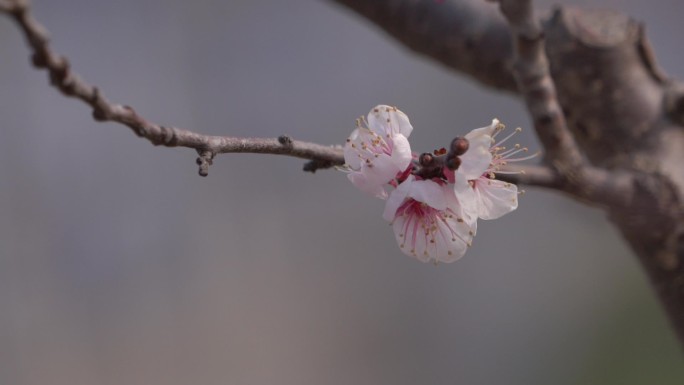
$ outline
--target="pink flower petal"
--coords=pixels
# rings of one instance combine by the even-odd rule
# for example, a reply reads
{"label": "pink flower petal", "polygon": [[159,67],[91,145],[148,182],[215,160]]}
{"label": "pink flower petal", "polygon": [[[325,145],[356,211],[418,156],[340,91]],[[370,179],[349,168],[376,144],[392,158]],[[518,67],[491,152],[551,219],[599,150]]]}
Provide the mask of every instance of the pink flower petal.
{"label": "pink flower petal", "polygon": [[[451,186],[425,180],[416,181],[412,176],[389,195],[385,209],[384,218],[391,221],[397,242],[404,253],[424,262],[430,261],[437,262],[453,262],[464,255],[475,234],[476,223],[469,224],[463,217],[461,208]],[[431,206],[435,204],[438,208]]]}

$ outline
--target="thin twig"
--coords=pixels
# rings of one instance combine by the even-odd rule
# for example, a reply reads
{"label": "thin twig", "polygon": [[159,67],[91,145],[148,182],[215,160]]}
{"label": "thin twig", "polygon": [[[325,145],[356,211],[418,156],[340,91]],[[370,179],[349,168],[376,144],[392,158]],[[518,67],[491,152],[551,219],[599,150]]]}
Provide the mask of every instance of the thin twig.
{"label": "thin twig", "polygon": [[[132,107],[112,103],[105,98],[98,88],[87,83],[71,70],[67,59],[53,51],[50,46],[47,32],[42,25],[35,20],[29,11],[29,3],[24,0],[0,0],[0,11],[9,14],[18,24],[25,35],[33,51],[32,60],[35,67],[46,69],[49,73],[52,85],[60,90],[65,95],[79,99],[92,107],[94,119],[98,121],[110,121],[122,124],[132,129],[135,134],[148,140],[155,145],[170,147],[185,147],[195,149],[199,156],[197,160],[200,175],[206,176],[216,154],[225,153],[254,153],[286,155],[311,160],[304,165],[304,171],[313,172],[345,163],[342,148],[338,146],[325,146],[319,144],[294,140],[287,136],[276,138],[246,138],[204,135],[189,130],[153,123],[139,115]],[[503,179],[515,183],[557,189],[564,185],[554,169],[542,166],[527,166],[524,173],[513,175],[501,175]]]}
{"label": "thin twig", "polygon": [[205,135],[184,129],[156,124],[142,117],[130,106],[115,104],[107,100],[98,88],[86,82],[71,70],[67,59],[53,51],[49,45],[48,35],[44,27],[34,19],[29,10],[28,0],[0,0],[0,12],[8,14],[16,21],[26,37],[33,51],[32,58],[34,66],[47,70],[50,76],[51,84],[67,96],[79,99],[92,107],[94,119],[98,121],[110,121],[122,124],[130,128],[135,134],[148,140],[155,145],[170,147],[185,147],[195,149],[199,155],[197,160],[200,175],[206,176],[214,155],[224,153],[257,153],[285,155],[311,160],[303,169],[312,172],[344,163],[343,153],[340,146],[328,146],[289,139],[285,141],[274,138],[245,138]]}
{"label": "thin twig", "polygon": [[502,173],[496,173],[496,178],[508,182],[521,185],[533,186],[554,189],[558,189],[562,187],[562,180],[552,168],[541,165],[526,165],[524,166],[506,166],[501,169]]}
{"label": "thin twig", "polygon": [[18,7],[26,7],[28,6],[25,1],[15,0],[0,0],[0,12],[5,12],[9,13],[14,11]]}

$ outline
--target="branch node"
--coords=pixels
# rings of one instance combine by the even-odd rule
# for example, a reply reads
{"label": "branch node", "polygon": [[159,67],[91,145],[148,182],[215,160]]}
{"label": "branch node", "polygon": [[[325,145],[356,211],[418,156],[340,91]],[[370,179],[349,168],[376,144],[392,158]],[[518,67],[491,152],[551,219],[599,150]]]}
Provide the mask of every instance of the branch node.
{"label": "branch node", "polygon": [[282,145],[287,147],[291,147],[293,145],[293,141],[292,138],[287,135],[282,135],[278,137],[278,142]]}
{"label": "branch node", "polygon": [[31,61],[34,66],[35,67],[40,69],[41,68],[46,68],[48,65],[48,59],[45,54],[44,52],[35,52],[31,57]]}
{"label": "branch node", "polygon": [[68,60],[64,57],[59,56],[55,64],[50,67],[49,75],[50,75],[51,84],[58,87],[62,85],[62,84],[69,74],[70,65]]}
{"label": "branch node", "polygon": [[208,176],[208,170],[209,166],[213,164],[213,158],[215,154],[212,152],[207,150],[201,151],[198,150],[199,156],[196,160],[197,165],[200,167],[198,172],[200,176],[204,177]]}
{"label": "branch node", "polygon": [[321,169],[325,169],[333,167],[336,164],[332,162],[332,161],[320,159],[314,159],[310,161],[305,163],[303,167],[303,171],[308,172],[314,173],[318,170]]}
{"label": "branch node", "polygon": [[150,135],[150,131],[148,128],[148,123],[145,119],[138,115],[134,108],[128,105],[124,105],[119,107],[124,110],[126,115],[125,117],[126,125],[133,129],[134,132],[140,137],[146,138],[151,141],[154,145],[158,145],[162,143],[154,135]]}
{"label": "branch node", "polygon": [[91,94],[90,103],[93,108],[92,116],[95,121],[101,122],[108,121],[110,116],[110,115],[107,103],[104,101],[98,87],[93,87],[92,96]]}
{"label": "branch node", "polygon": [[172,147],[176,145],[178,140],[177,141],[177,136],[174,128],[172,127],[168,127],[163,125],[159,125],[159,127],[162,133],[162,142],[165,146]]}

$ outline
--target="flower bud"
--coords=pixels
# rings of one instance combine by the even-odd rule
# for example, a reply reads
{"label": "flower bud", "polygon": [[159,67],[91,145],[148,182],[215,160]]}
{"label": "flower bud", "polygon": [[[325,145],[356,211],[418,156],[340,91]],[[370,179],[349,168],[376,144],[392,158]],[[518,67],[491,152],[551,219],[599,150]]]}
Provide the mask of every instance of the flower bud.
{"label": "flower bud", "polygon": [[466,138],[460,137],[456,137],[451,143],[450,148],[450,152],[458,156],[465,154],[469,147],[469,142]]}
{"label": "flower bud", "polygon": [[447,168],[453,171],[458,169],[461,164],[461,160],[458,156],[455,156],[447,158],[446,163],[445,163]]}
{"label": "flower bud", "polygon": [[434,159],[433,155],[429,153],[424,153],[420,155],[419,160],[419,164],[424,167],[431,166],[434,160]]}

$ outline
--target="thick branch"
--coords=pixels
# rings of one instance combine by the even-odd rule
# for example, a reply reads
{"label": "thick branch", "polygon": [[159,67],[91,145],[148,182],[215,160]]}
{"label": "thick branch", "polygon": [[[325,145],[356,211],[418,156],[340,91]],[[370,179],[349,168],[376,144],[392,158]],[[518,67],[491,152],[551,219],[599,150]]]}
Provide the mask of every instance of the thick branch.
{"label": "thick branch", "polygon": [[439,2],[432,0],[333,0],[361,15],[416,52],[437,60],[447,66],[470,75],[485,85],[516,93],[517,87],[509,68],[512,55],[510,34],[505,21],[494,6],[481,0],[466,0]]}
{"label": "thick branch", "polygon": [[658,160],[654,154],[661,151],[656,148],[658,141],[653,138],[660,134],[660,128],[663,124],[663,75],[656,63],[642,25],[617,11],[591,11],[568,8],[557,9],[546,23],[547,53],[565,116],[583,152],[594,165],[612,168],[619,167],[652,171],[657,167]]}
{"label": "thick branch", "polygon": [[[611,170],[589,166],[570,131],[556,94],[543,44],[544,32],[534,18],[530,0],[500,0],[502,11],[511,24],[515,38],[515,74],[522,94],[534,119],[536,129],[554,168],[563,179],[562,189],[584,199],[605,204],[610,214],[644,265],[679,337],[684,342],[684,234],[682,202],[683,194],[681,169],[676,168],[681,162],[681,149],[684,142],[680,131],[662,123],[664,115],[678,123],[681,109],[681,90],[674,86],[665,91],[664,76],[656,65],[642,27],[621,15],[595,13],[567,22],[572,16],[557,11],[550,25],[562,27],[551,30],[556,38],[568,37],[572,43],[567,45],[553,44],[548,47],[555,54],[557,78],[564,89],[566,111],[573,111],[575,127],[580,133],[592,133],[580,121],[589,119],[596,123],[592,135],[585,135],[583,143],[590,152],[592,159],[604,167],[612,166]],[[617,57],[632,60],[608,60]],[[612,130],[613,136],[605,135]]]}
{"label": "thick branch", "polygon": [[60,90],[65,95],[79,99],[92,107],[94,119],[98,121],[110,121],[122,124],[130,128],[135,134],[148,140],[154,144],[169,147],[185,147],[195,149],[199,155],[197,162],[200,167],[199,175],[206,176],[214,155],[222,153],[260,153],[286,155],[311,160],[304,168],[308,171],[344,164],[341,146],[329,146],[293,140],[288,137],[272,138],[243,138],[205,135],[184,129],[157,124],[149,121],[138,114],[132,107],[112,103],[105,98],[98,88],[87,83],[71,70],[66,58],[54,52],[49,45],[48,35],[43,26],[30,15],[28,1],[17,1],[5,0],[0,2],[0,11],[9,14],[17,22],[27,39],[33,51],[32,59],[34,66],[48,70],[52,85]]}

